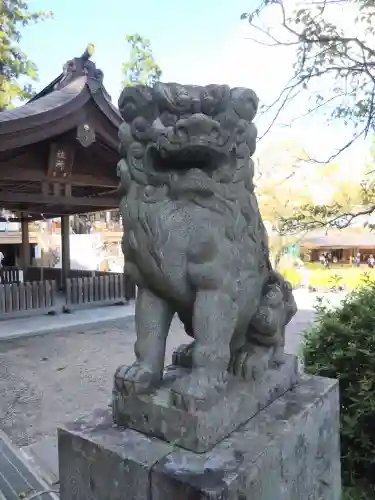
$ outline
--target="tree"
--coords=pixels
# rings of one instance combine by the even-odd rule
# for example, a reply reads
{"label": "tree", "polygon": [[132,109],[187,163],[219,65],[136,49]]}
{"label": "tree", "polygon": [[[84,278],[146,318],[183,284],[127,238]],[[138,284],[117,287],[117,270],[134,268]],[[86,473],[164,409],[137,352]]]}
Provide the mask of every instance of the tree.
{"label": "tree", "polygon": [[[269,226],[270,246],[275,266],[287,247],[298,243],[308,231],[318,228],[324,228],[329,224],[338,228],[348,226],[358,212],[363,211],[371,199],[375,204],[375,180],[370,176],[367,183],[356,181],[352,178],[347,179],[345,164],[335,163],[316,165],[314,169],[306,168],[304,152],[299,150],[295,145],[286,143],[270,144],[269,152],[264,151],[257,165],[255,182],[262,216]],[[345,214],[352,214],[352,218],[345,217]]]}
{"label": "tree", "polygon": [[307,187],[299,184],[297,189],[292,173],[285,176],[285,180],[280,183],[278,179],[263,178],[258,184],[256,189],[261,213],[267,227],[269,236],[269,244],[273,265],[277,268],[281,258],[287,247],[297,244],[302,239],[305,234],[304,230],[298,231],[290,231],[289,225],[286,222],[294,219],[297,213],[303,213],[305,206],[312,202]]}
{"label": "tree", "polygon": [[132,86],[138,84],[147,85],[151,86],[160,79],[162,72],[161,68],[155,61],[150,41],[137,33],[133,34],[127,35],[126,40],[130,45],[131,49],[129,61],[123,64],[122,71],[124,75],[123,86]]}
{"label": "tree", "polygon": [[[373,163],[368,166],[367,175],[361,180],[346,179],[346,169],[337,164],[318,165],[313,171],[316,177],[314,182],[322,193],[326,192],[326,197],[322,200],[315,198],[302,205],[293,214],[289,214],[281,220],[283,231],[287,234],[298,234],[302,231],[310,231],[317,228],[323,229],[330,227],[341,229],[349,227],[361,217],[367,216],[375,212],[375,179],[372,173],[374,169]],[[365,217],[364,227],[374,229]],[[375,148],[373,154],[373,162],[375,162]]]}
{"label": "tree", "polygon": [[40,21],[52,16],[52,12],[38,11],[30,11],[26,1],[18,0],[0,0],[0,111],[13,106],[15,100],[26,100],[30,98],[34,95],[34,91],[30,82],[22,83],[19,80],[26,76],[26,80],[37,80],[37,69],[35,65],[21,49],[20,45],[21,35],[21,28],[28,26],[30,23]]}
{"label": "tree", "polygon": [[[261,4],[252,12],[242,14],[242,19],[246,19],[257,34],[257,42],[274,48],[289,47],[285,50],[296,50],[292,76],[273,103],[263,107],[263,113],[270,113],[271,119],[269,127],[273,126],[298,100],[299,108],[303,105],[302,97],[306,97],[307,107],[302,113],[292,114],[291,122],[316,112],[337,120],[351,128],[351,137],[349,141],[344,141],[336,152],[323,160],[309,159],[317,163],[329,163],[361,137],[365,137],[374,131],[375,125],[375,3],[371,0],[317,0],[313,2],[301,2],[297,3],[293,0],[262,0]],[[331,225],[338,227],[347,227],[360,215],[367,215],[375,212],[375,193],[373,176],[367,175],[362,183],[355,186],[346,186],[346,200],[335,199],[329,204],[306,206],[304,211],[290,221],[289,226],[298,230]]]}
{"label": "tree", "polygon": [[[279,117],[290,104],[302,91],[307,90],[312,94],[308,108],[302,115],[325,110],[331,117],[339,119],[344,123],[353,125],[354,131],[350,141],[342,145],[340,149],[328,159],[330,161],[344,150],[351,146],[355,140],[375,129],[375,3],[371,0],[317,0],[313,2],[297,3],[293,0],[264,0],[253,12],[241,14],[242,19],[247,19],[258,35],[257,42],[272,47],[295,47],[294,71],[292,77],[275,101],[265,108],[273,111],[273,117]],[[271,12],[279,18],[276,24],[266,16]]]}
{"label": "tree", "polygon": [[[315,197],[303,197],[299,206],[295,206],[293,211],[281,213],[280,217],[279,224],[284,234],[289,235],[298,235],[302,232],[307,232],[318,228],[323,229],[329,227],[333,227],[337,229],[343,229],[349,227],[359,216],[368,214],[368,207],[364,205],[366,196],[370,196],[375,202],[375,195],[370,192],[374,187],[367,186],[362,182],[357,183],[346,181],[345,177],[340,179],[332,179],[328,173],[321,175],[319,187],[321,187],[322,192],[326,191],[325,198],[321,201]],[[295,196],[296,189],[289,196]],[[327,191],[325,185],[330,188]]]}
{"label": "tree", "polygon": [[[287,247],[297,244],[303,238],[305,231],[290,232],[287,222],[294,219],[296,215],[304,211],[304,207],[314,203],[310,187],[311,181],[306,170],[302,166],[303,162],[302,158],[304,154],[291,143],[274,144],[261,155],[262,159],[258,161],[255,182],[260,211],[267,227],[269,236],[269,244],[273,265],[277,268],[281,258]],[[277,157],[272,154],[279,150]]]}

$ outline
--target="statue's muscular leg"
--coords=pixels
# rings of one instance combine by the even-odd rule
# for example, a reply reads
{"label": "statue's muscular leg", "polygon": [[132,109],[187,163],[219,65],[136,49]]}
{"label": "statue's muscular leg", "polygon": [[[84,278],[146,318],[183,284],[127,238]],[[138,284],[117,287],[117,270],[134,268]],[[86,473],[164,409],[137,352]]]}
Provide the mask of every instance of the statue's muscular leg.
{"label": "statue's muscular leg", "polygon": [[134,349],[136,358],[136,362],[129,368],[121,374],[121,369],[119,369],[116,375],[116,379],[123,378],[124,389],[128,392],[136,392],[147,389],[153,386],[158,385],[162,377],[164,365],[166,342],[167,337],[174,312],[167,302],[153,294],[148,288],[143,288],[139,290],[136,301],[135,317],[137,338]]}
{"label": "statue's muscular leg", "polygon": [[193,352],[193,367],[200,368],[210,367],[216,372],[222,373],[227,371],[230,359],[230,342],[236,325],[238,308],[231,296],[224,292],[219,290],[205,290],[198,292],[194,307],[194,315],[193,320],[195,341]]}

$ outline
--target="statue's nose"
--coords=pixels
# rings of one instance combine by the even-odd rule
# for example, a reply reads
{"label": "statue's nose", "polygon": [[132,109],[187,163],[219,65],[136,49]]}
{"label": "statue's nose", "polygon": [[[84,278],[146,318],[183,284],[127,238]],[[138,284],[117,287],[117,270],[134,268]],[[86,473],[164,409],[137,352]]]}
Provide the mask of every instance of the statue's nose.
{"label": "statue's nose", "polygon": [[188,118],[180,119],[176,124],[176,132],[185,134],[189,136],[203,136],[218,135],[220,132],[220,124],[207,115],[201,113],[197,113]]}

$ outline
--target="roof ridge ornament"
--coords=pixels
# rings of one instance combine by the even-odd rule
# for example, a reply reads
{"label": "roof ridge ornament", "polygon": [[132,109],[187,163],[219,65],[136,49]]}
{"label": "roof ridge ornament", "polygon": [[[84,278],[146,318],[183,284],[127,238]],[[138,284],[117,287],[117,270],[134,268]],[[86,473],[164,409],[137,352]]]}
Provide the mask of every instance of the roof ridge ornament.
{"label": "roof ridge ornament", "polygon": [[58,90],[66,86],[77,78],[84,76],[95,81],[101,85],[102,85],[104,76],[103,72],[99,69],[97,69],[95,63],[90,60],[95,51],[95,44],[89,43],[81,56],[72,59],[66,62],[63,67],[63,75],[60,81],[56,83],[54,90]]}

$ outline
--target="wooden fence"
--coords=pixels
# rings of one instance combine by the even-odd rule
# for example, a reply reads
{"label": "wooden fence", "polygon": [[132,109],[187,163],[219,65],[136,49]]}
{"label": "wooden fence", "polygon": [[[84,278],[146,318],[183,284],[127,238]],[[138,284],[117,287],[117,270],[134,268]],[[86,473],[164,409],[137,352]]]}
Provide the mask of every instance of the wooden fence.
{"label": "wooden fence", "polygon": [[19,268],[15,267],[3,267],[1,268],[0,269],[0,284],[5,285],[3,284],[18,283],[20,282],[20,272]]}
{"label": "wooden fence", "polygon": [[33,282],[0,284],[0,318],[16,315],[18,316],[23,313],[26,315],[32,312],[53,311],[56,303],[56,285],[54,281],[37,281]]}
{"label": "wooden fence", "polygon": [[[25,272],[24,281],[29,281],[52,280],[56,282],[58,290],[62,287],[62,273],[61,269],[55,268],[51,268],[30,266]],[[123,273],[116,273],[100,271],[82,270],[70,270],[68,278],[72,280],[79,278],[96,278],[106,276],[119,275],[123,276]],[[124,279],[124,291],[126,300],[135,299],[135,283],[127,276],[122,279]]]}
{"label": "wooden fence", "polygon": [[109,273],[105,275],[79,278],[68,278],[66,281],[66,306],[82,306],[91,304],[95,305],[107,303],[122,303],[135,297],[135,286],[130,286],[126,279],[122,273]]}

